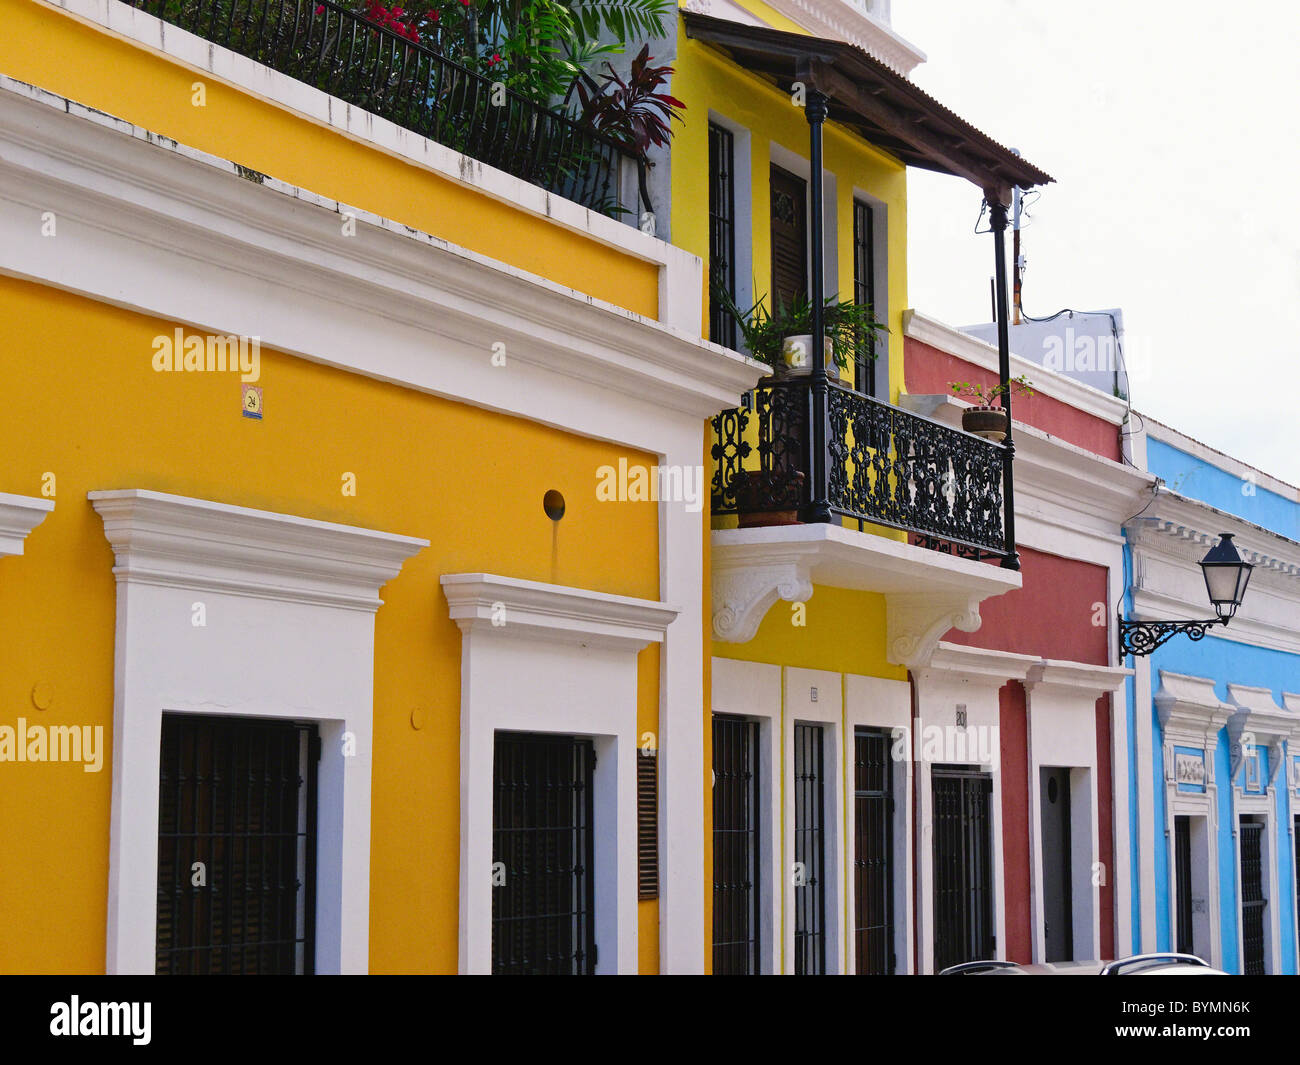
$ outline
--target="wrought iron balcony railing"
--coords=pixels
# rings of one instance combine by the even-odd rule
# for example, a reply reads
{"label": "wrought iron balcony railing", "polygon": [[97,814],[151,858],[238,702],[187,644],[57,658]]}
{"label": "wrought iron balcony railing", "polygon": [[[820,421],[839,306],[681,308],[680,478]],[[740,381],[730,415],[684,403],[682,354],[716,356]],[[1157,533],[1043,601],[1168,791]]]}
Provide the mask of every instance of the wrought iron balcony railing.
{"label": "wrought iron balcony railing", "polygon": [[125,0],[137,8],[487,164],[604,214],[620,213],[621,166],[624,159],[635,162],[623,146],[568,117],[495,85],[492,81],[329,0]]}
{"label": "wrought iron balcony railing", "polygon": [[[1004,446],[887,404],[832,381],[826,389],[828,501],[832,515],[910,532],[922,546],[977,559],[988,557],[1005,558]],[[714,418],[712,513],[739,515],[743,524],[782,524],[803,518],[809,505],[813,433],[808,430],[814,405],[809,377],[764,380],[752,393],[752,406],[725,410]]]}

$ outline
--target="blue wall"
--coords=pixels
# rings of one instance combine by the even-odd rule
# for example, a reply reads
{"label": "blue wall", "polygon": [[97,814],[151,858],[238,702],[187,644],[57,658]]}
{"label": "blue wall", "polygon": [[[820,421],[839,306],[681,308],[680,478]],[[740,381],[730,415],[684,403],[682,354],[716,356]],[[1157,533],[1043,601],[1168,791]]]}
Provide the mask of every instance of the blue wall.
{"label": "blue wall", "polygon": [[1255,485],[1153,438],[1148,434],[1148,470],[1162,478],[1171,489],[1295,540],[1300,540],[1300,506],[1294,501]]}
{"label": "blue wall", "polygon": [[[1268,688],[1280,705],[1282,692],[1300,690],[1300,656],[1208,636],[1197,642],[1178,636],[1151,655],[1152,691],[1159,690],[1159,670],[1215,679],[1217,696],[1227,701],[1227,683]],[[1237,937],[1236,855],[1229,775],[1229,744],[1226,728],[1219,733],[1214,774],[1219,797],[1218,826],[1221,929],[1225,968],[1237,972],[1240,967]],[[1294,917],[1294,856],[1286,829],[1291,813],[1284,765],[1279,767],[1273,786],[1280,796],[1275,811],[1278,835],[1273,844],[1277,858],[1279,898],[1268,900],[1279,911],[1282,953],[1280,971],[1296,973]],[[1165,833],[1163,738],[1154,706],[1148,708],[1152,716],[1154,743],[1152,770],[1155,782],[1155,888],[1158,950],[1173,949],[1169,903],[1169,867]]]}
{"label": "blue wall", "polygon": [[[1140,950],[1140,894],[1155,891],[1157,950],[1173,949],[1169,897],[1170,874],[1165,822],[1163,737],[1154,705],[1136,708],[1131,682],[1129,686],[1130,828],[1133,845],[1133,950]],[[1300,540],[1300,503],[1260,487],[1147,435],[1148,469],[1163,479],[1174,491],[1293,539]],[[1300,656],[1225,640],[1211,635],[1198,642],[1178,636],[1150,656],[1152,693],[1158,690],[1160,670],[1214,679],[1218,696],[1226,702],[1228,683],[1267,688],[1280,705],[1283,691],[1300,692]],[[1219,733],[1215,764],[1215,779],[1218,791],[1218,827],[1220,919],[1224,967],[1230,971],[1240,971],[1236,870],[1239,859],[1234,842],[1229,744],[1226,729]],[[1273,842],[1277,859],[1279,898],[1268,900],[1279,915],[1281,946],[1280,971],[1295,973],[1295,857],[1288,832],[1293,804],[1286,788],[1286,766],[1278,766],[1275,779],[1277,837]],[[1137,852],[1137,773],[1134,725],[1139,713],[1151,715],[1153,735],[1152,772],[1155,783],[1155,884],[1141,884]],[[1131,548],[1125,543],[1126,612],[1132,612]],[[1300,754],[1300,743],[1287,750],[1287,758]]]}

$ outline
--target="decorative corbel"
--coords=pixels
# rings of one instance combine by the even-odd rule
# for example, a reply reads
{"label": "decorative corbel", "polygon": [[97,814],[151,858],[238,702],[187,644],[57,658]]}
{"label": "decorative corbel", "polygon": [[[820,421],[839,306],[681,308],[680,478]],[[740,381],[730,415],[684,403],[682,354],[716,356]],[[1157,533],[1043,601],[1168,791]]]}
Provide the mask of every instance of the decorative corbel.
{"label": "decorative corbel", "polygon": [[806,559],[793,560],[745,561],[734,566],[715,562],[712,574],[712,630],[715,639],[723,642],[744,643],[754,638],[766,612],[779,600],[790,602],[806,602],[814,593],[809,563]]}

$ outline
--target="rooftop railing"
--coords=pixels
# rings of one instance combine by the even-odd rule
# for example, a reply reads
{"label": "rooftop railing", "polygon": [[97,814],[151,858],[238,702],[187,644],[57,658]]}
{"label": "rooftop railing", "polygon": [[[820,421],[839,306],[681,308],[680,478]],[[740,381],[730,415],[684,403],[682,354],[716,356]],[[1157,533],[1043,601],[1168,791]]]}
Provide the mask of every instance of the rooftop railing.
{"label": "rooftop railing", "polygon": [[125,0],[134,7],[473,158],[599,212],[615,216],[625,210],[620,200],[622,162],[635,160],[622,145],[443,56],[435,48],[410,40],[330,0]]}

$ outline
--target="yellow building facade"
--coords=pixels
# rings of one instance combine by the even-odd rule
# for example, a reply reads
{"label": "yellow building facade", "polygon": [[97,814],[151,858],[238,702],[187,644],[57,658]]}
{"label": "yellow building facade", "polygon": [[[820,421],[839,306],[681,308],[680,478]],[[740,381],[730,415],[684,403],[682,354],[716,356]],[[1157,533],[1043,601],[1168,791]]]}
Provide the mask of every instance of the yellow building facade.
{"label": "yellow building facade", "polygon": [[[570,954],[595,971],[699,970],[704,950],[700,838],[705,524],[696,483],[705,419],[757,380],[753,364],[699,340],[701,263],[691,254],[452,151],[126,5],[4,0],[0,98],[5,231],[0,296],[5,378],[21,402],[4,422],[0,474],[0,721],[11,743],[0,769],[0,969],[23,972],[180,971],[452,972],[495,969],[493,892],[517,872],[492,859],[504,757],[494,735],[541,739],[541,759],[590,753],[582,784],[597,802],[574,815],[594,852]],[[684,846],[665,849],[653,890],[637,889],[638,752],[657,751],[661,801],[649,816]],[[671,505],[638,491],[636,476],[686,470],[685,495]],[[235,861],[236,841],[276,831],[280,844]],[[234,781],[296,817],[278,825]],[[241,927],[264,946],[232,949]],[[549,734],[579,747],[546,747]]]}

